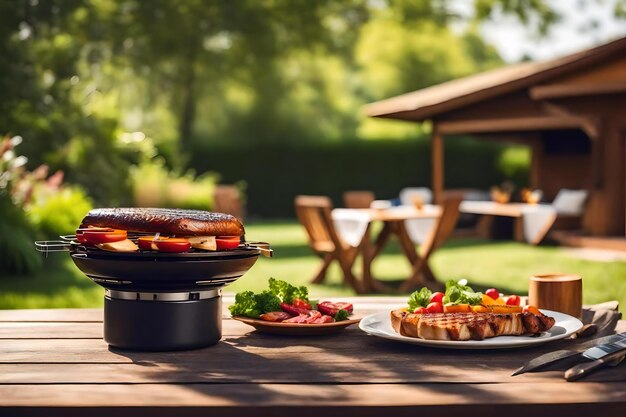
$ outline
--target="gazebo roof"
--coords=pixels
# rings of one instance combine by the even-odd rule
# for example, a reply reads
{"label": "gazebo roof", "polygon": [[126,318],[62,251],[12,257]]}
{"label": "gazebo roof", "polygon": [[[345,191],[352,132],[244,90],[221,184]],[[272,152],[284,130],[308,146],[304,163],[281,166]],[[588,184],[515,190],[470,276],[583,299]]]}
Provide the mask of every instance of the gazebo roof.
{"label": "gazebo roof", "polygon": [[450,81],[369,104],[364,108],[367,116],[420,121],[427,120],[442,114],[471,104],[497,96],[533,86],[546,81],[554,77],[596,64],[626,52],[626,37],[593,48],[559,58],[542,62],[531,62],[516,64]]}

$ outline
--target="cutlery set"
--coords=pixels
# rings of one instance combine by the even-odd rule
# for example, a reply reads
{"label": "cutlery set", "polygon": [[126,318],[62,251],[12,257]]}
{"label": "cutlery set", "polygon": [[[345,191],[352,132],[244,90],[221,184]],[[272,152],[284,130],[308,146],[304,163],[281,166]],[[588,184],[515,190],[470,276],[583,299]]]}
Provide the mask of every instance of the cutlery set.
{"label": "cutlery set", "polygon": [[547,353],[534,358],[512,373],[512,376],[519,375],[528,372],[534,372],[566,359],[579,363],[565,371],[564,378],[568,381],[574,381],[584,377],[596,370],[604,366],[616,366],[623,361],[626,356],[626,332],[618,334],[612,335],[592,340],[581,344],[578,350],[561,350]]}

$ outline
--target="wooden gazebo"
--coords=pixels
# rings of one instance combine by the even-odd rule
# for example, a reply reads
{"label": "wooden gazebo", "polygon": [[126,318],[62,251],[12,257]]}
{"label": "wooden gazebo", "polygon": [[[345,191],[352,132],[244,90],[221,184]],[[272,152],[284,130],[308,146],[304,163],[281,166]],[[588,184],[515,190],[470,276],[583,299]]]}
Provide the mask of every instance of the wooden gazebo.
{"label": "wooden gazebo", "polygon": [[459,79],[370,104],[365,108],[368,116],[432,123],[432,186],[436,201],[440,200],[444,190],[444,139],[446,135],[471,134],[477,137],[522,142],[532,147],[531,187],[542,189],[547,199],[553,199],[560,188],[588,189],[590,196],[583,221],[584,229],[593,236],[626,236],[626,37],[597,47],[547,62],[533,62],[517,64]]}

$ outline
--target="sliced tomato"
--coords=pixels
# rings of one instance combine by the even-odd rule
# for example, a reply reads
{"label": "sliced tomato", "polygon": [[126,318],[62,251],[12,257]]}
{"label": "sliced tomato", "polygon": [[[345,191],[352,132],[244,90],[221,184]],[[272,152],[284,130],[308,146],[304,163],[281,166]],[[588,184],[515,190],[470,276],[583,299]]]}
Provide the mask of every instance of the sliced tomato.
{"label": "sliced tomato", "polygon": [[428,314],[429,312],[427,308],[425,307],[419,307],[415,309],[413,313],[416,314]]}
{"label": "sliced tomato", "polygon": [[93,230],[86,229],[80,233],[81,237],[79,243],[82,239],[82,243],[93,244],[97,244],[117,242],[122,241],[127,239],[127,233],[125,230],[109,229],[104,229],[102,230],[93,228]]}
{"label": "sliced tomato", "polygon": [[157,250],[156,244],[155,246],[154,244],[155,236],[143,236],[145,237],[140,237],[137,239],[137,243],[140,249],[143,250]]}
{"label": "sliced tomato", "polygon": [[315,320],[310,323],[315,324],[321,324],[334,322],[335,320],[334,318],[328,315],[322,315],[322,316]]}
{"label": "sliced tomato", "polygon": [[346,302],[335,302],[325,301],[318,304],[317,309],[324,314],[334,316],[338,311],[342,309],[348,311],[348,313],[353,313],[353,304]]}
{"label": "sliced tomato", "polygon": [[292,302],[292,305],[295,307],[304,309],[311,310],[311,305],[307,302],[306,301],[299,298],[294,298]]}
{"label": "sliced tomato", "polygon": [[281,322],[283,321],[291,318],[291,315],[285,312],[281,311],[274,311],[272,312],[268,312],[264,314],[261,314],[260,317],[263,320],[273,322]]}
{"label": "sliced tomato", "polygon": [[156,247],[158,251],[163,252],[176,253],[180,253],[188,251],[192,247],[188,239],[182,238],[160,238],[152,241]]}
{"label": "sliced tomato", "polygon": [[301,314],[299,315],[283,321],[283,323],[297,323],[301,324],[306,323],[306,321],[309,317],[309,315],[307,314]]}
{"label": "sliced tomato", "polygon": [[290,304],[285,303],[281,303],[280,306],[282,310],[290,314],[295,316],[303,314],[308,315],[311,310],[304,308],[300,308]]}
{"label": "sliced tomato", "polygon": [[75,232],[76,240],[80,243],[84,244],[88,244],[90,243],[85,240],[84,234],[86,231],[95,232],[111,232],[115,230],[115,229],[110,228],[106,227],[89,227],[85,228],[80,228],[76,229],[76,234]]}
{"label": "sliced tomato", "polygon": [[234,249],[238,247],[240,243],[240,237],[236,236],[220,236],[216,238],[216,246],[218,251],[232,249]]}

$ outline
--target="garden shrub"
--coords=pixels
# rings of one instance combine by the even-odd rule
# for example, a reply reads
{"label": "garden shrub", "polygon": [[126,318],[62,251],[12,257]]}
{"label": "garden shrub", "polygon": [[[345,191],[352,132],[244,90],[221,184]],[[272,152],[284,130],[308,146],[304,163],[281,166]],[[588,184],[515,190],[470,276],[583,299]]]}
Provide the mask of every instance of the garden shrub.
{"label": "garden shrub", "polygon": [[24,211],[19,207],[14,205],[8,193],[0,191],[0,276],[12,274],[26,274],[34,272],[42,266],[42,255],[35,250],[34,242],[36,238],[34,230],[28,222]]}
{"label": "garden shrub", "polygon": [[31,205],[28,210],[29,218],[33,224],[46,239],[54,239],[61,235],[72,234],[76,228],[80,225],[81,221],[87,213],[92,207],[91,202],[83,190],[75,186],[66,186],[54,192],[47,191],[42,186],[36,191]]}
{"label": "garden shrub", "polygon": [[170,207],[190,209],[209,210],[213,207],[213,193],[218,178],[216,174],[209,173],[196,177],[193,171],[189,171],[183,175],[179,175],[172,171],[168,170],[163,160],[159,158],[143,161],[130,169],[130,176],[133,192],[133,202],[135,206],[144,207]]}

